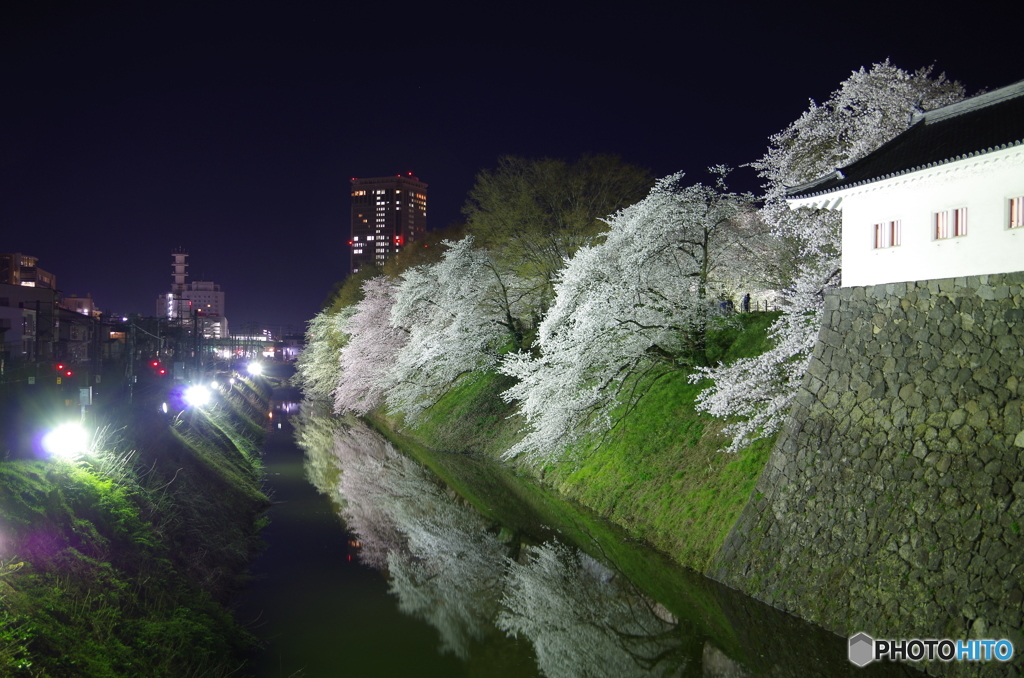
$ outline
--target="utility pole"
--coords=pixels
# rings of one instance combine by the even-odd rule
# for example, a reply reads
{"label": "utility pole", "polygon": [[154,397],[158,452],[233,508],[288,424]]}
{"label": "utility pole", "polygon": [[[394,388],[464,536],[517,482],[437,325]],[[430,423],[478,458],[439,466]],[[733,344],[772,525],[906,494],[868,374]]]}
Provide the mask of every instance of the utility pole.
{"label": "utility pole", "polygon": [[129,402],[133,402],[134,380],[134,372],[135,352],[136,336],[135,317],[129,319],[129,330],[126,373],[127,371],[127,377]]}

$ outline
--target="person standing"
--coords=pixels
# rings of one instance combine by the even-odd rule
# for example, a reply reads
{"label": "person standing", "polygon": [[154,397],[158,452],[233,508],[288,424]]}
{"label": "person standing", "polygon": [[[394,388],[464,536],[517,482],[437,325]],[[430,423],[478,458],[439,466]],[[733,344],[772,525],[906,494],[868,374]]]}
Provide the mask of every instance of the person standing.
{"label": "person standing", "polygon": [[750,300],[751,302],[750,294],[746,293],[742,300],[742,308],[744,313],[750,313]]}

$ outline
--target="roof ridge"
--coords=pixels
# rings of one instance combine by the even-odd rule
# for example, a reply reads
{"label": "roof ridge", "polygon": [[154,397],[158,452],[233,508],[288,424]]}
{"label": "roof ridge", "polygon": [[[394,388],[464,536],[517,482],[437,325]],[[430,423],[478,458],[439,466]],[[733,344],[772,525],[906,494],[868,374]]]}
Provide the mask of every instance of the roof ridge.
{"label": "roof ridge", "polygon": [[1024,95],[1024,79],[998,89],[971,97],[952,104],[921,113],[914,113],[911,119],[911,127],[923,121],[926,125],[996,104]]}
{"label": "roof ridge", "polygon": [[[881,175],[856,181],[840,187],[844,189],[852,188],[893,178],[922,170],[944,165],[961,160],[973,158],[993,152],[1024,145],[1024,138],[1014,141],[946,158],[942,160],[932,161]],[[828,194],[836,187],[809,193],[803,192],[813,189],[816,184],[822,184],[826,179],[845,178],[837,171],[816,180],[786,190],[786,195],[795,197],[808,198]]]}

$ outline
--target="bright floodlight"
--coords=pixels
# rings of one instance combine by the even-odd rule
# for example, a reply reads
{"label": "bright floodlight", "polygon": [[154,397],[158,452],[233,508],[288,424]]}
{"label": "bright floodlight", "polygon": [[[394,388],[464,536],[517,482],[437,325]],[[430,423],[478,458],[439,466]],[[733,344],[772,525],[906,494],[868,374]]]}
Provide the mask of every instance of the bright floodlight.
{"label": "bright floodlight", "polygon": [[42,442],[43,449],[52,456],[69,461],[84,453],[87,449],[88,443],[88,435],[80,423],[70,422],[59,426],[44,436]]}
{"label": "bright floodlight", "polygon": [[255,362],[253,362],[248,364],[247,370],[250,375],[254,376],[258,376],[262,374],[262,364]]}
{"label": "bright floodlight", "polygon": [[184,393],[183,397],[187,404],[193,407],[201,407],[205,405],[210,401],[211,395],[210,390],[204,386],[200,385],[194,385],[187,388]]}

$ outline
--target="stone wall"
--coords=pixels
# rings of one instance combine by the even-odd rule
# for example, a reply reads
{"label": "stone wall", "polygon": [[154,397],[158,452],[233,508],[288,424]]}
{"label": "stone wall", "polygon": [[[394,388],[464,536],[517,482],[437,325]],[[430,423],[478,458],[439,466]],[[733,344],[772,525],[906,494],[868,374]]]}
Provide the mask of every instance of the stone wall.
{"label": "stone wall", "polygon": [[791,413],[755,491],[708,572],[715,579],[845,636],[864,631],[876,638],[1010,638],[1017,649],[1012,664],[933,663],[924,668],[936,675],[1019,675],[1023,662],[1024,537],[1024,272],[840,289],[826,296],[824,321],[814,355]]}

